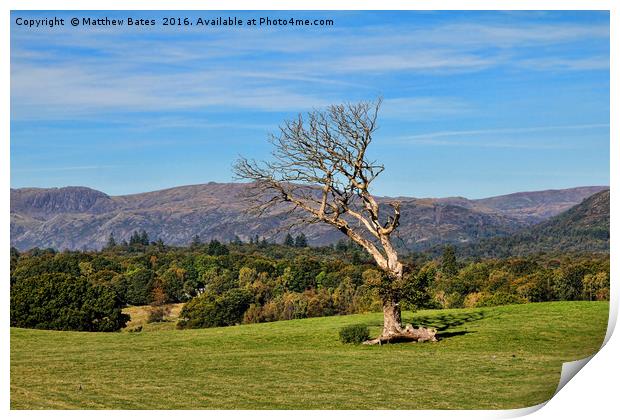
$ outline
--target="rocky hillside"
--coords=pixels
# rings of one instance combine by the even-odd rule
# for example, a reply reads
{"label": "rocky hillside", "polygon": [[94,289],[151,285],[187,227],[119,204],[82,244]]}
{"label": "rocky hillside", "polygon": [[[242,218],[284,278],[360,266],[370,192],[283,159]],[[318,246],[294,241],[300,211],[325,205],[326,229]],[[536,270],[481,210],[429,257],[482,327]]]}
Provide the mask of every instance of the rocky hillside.
{"label": "rocky hillside", "polygon": [[590,196],[606,188],[597,186],[595,187],[583,187],[560,190],[552,190],[529,192],[522,192],[482,199],[478,200],[474,200],[478,206],[482,206],[499,211],[505,215],[529,222],[539,222],[560,213],[569,208],[579,203],[585,198]]}
{"label": "rocky hillside", "polygon": [[587,198],[581,203],[558,215],[544,222],[524,229],[507,237],[485,239],[468,245],[458,247],[459,254],[468,256],[503,257],[513,255],[523,255],[542,252],[550,253],[559,252],[601,252],[608,253],[610,244],[610,190],[603,190]]}
{"label": "rocky hillside", "polygon": [[[52,247],[58,249],[98,249],[104,245],[110,233],[118,240],[128,239],[134,230],[145,229],[152,239],[160,238],[168,244],[187,245],[195,234],[205,240],[214,239],[229,241],[236,236],[244,240],[257,236],[277,241],[282,239],[291,220],[284,211],[275,211],[258,219],[247,213],[240,199],[245,184],[207,183],[125,196],[109,196],[102,192],[83,187],[11,189],[11,245],[21,249],[36,247]],[[555,190],[514,194],[480,200],[470,200],[460,197],[423,199],[400,197],[402,218],[397,241],[400,246],[412,250],[421,250],[437,244],[469,242],[499,235],[508,235],[522,228],[555,215],[579,203],[586,197],[607,187],[585,187],[566,190]],[[314,225],[292,233],[304,232],[312,245],[330,244],[341,238],[341,234],[328,226]],[[378,200],[384,202],[393,199],[385,197]]]}

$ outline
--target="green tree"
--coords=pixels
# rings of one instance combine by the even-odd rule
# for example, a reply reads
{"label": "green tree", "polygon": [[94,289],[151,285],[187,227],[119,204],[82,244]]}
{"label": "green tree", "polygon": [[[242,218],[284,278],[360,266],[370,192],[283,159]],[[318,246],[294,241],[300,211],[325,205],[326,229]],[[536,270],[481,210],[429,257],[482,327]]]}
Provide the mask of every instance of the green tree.
{"label": "green tree", "polygon": [[140,267],[125,274],[127,287],[126,294],[127,303],[134,305],[145,305],[149,303],[151,299],[151,294],[154,283],[155,274],[152,270]]}
{"label": "green tree", "polygon": [[65,273],[46,273],[40,276],[19,280],[11,287],[10,306],[11,326],[16,327],[61,330],[92,331],[104,332],[109,331],[116,331],[124,327],[129,319],[128,315],[122,313],[122,303],[112,288],[101,286],[94,286],[85,279],[76,277]]}
{"label": "green tree", "polygon": [[341,240],[338,240],[335,246],[335,249],[340,252],[346,252],[349,248],[349,244],[350,244],[347,240],[343,239],[339,239]]}
{"label": "green tree", "polygon": [[295,246],[295,241],[293,237],[290,233],[287,233],[283,243],[284,246],[293,247]]}
{"label": "green tree", "polygon": [[207,252],[210,255],[217,256],[228,255],[229,251],[227,247],[223,244],[217,240],[214,239],[210,241],[208,245]]}
{"label": "green tree", "polygon": [[190,242],[190,247],[194,248],[198,248],[202,243],[199,235],[196,234],[192,239],[191,244]]}
{"label": "green tree", "polygon": [[185,288],[186,282],[186,270],[176,266],[171,266],[160,276],[160,286],[167,297],[167,302],[182,302],[186,300],[187,296]]}
{"label": "green tree", "polygon": [[134,246],[140,244],[140,234],[138,231],[134,231],[130,237],[129,241],[129,245],[132,246]]}
{"label": "green tree", "polygon": [[289,290],[297,292],[302,292],[307,289],[316,287],[316,279],[321,270],[320,262],[315,259],[300,256],[296,257],[291,267],[291,271],[292,277],[288,286]]}
{"label": "green tree", "polygon": [[583,280],[586,274],[589,274],[589,269],[585,263],[572,263],[556,270],[555,273],[553,286],[555,297],[560,300],[581,300],[583,289]]}
{"label": "green tree", "polygon": [[155,245],[160,252],[164,252],[165,250],[165,245],[162,239],[160,238],[159,237],[155,243]]}
{"label": "green tree", "polygon": [[253,301],[253,296],[249,291],[237,288],[226,291],[221,295],[210,293],[205,293],[189,301],[183,308],[180,315],[179,328],[202,328],[234,325],[240,323],[243,319],[243,315]]}
{"label": "green tree", "polygon": [[458,268],[457,263],[454,246],[448,244],[444,249],[442,260],[441,270],[444,275],[448,277],[452,277],[456,276],[458,272]]}
{"label": "green tree", "polygon": [[149,244],[149,238],[147,232],[144,230],[143,229],[140,233],[139,238],[139,242],[141,245],[148,246]]}
{"label": "green tree", "polygon": [[294,246],[297,248],[303,248],[308,247],[308,243],[306,237],[302,232],[301,234],[295,237],[295,239]]}
{"label": "green tree", "polygon": [[117,244],[115,239],[113,233],[110,233],[106,244],[106,249],[110,249],[114,248]]}

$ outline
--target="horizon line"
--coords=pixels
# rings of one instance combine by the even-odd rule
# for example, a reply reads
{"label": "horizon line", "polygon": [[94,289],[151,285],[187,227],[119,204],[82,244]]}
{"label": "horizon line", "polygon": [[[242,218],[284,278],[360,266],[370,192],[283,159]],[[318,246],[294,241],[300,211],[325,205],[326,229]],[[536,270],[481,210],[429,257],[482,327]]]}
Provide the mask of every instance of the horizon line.
{"label": "horizon line", "polygon": [[[57,190],[71,188],[83,188],[102,193],[111,198],[156,193],[176,189],[212,185],[238,185],[249,184],[252,182],[223,182],[209,181],[209,182],[181,185],[140,192],[114,195],[109,194],[99,189],[83,185],[69,185],[58,187],[38,187],[34,186],[22,187],[10,187],[11,192],[15,190]],[[555,191],[561,191],[588,188],[593,188],[610,189],[610,185],[579,185],[577,186],[562,188],[548,188],[537,190],[529,190],[515,191],[507,193],[477,198],[469,198],[464,196],[456,195],[426,197],[408,196],[400,195],[396,196],[378,195],[372,195],[379,198],[410,199],[438,199],[461,198],[474,201],[506,196],[517,194],[532,193]]]}

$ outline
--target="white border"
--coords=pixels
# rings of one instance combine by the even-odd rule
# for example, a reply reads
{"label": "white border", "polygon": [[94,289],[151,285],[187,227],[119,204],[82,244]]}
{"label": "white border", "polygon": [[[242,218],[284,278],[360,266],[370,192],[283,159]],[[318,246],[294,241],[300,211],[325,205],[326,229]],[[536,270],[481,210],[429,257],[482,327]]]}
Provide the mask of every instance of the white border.
{"label": "white border", "polygon": [[[230,1],[162,0],[142,1],[132,0],[84,1],[4,0],[0,6],[0,41],[2,60],[0,69],[2,100],[0,104],[0,126],[2,137],[0,148],[0,210],[6,221],[0,225],[0,235],[4,238],[0,246],[0,264],[3,280],[0,327],[2,332],[1,360],[3,412],[8,412],[10,407],[9,309],[8,285],[10,158],[9,138],[10,82],[10,10],[279,10],[464,10],[611,10],[611,116],[610,120],[611,140],[611,184],[614,189],[618,179],[618,160],[620,156],[619,127],[613,117],[618,101],[617,65],[618,55],[618,7],[615,1],[577,0],[503,0],[499,1],[477,0],[468,1],[452,0],[401,1],[335,0],[308,0]],[[605,346],[580,373],[546,404],[531,409],[499,411],[421,411],[398,413],[386,411],[343,411],[321,412],[321,416],[356,419],[407,415],[419,418],[460,418],[471,419],[515,417],[542,408],[532,415],[539,419],[572,418],[611,418],[618,414],[617,391],[619,364],[618,357],[620,345],[617,335],[611,335],[618,311],[617,263],[618,249],[611,241],[611,268],[612,288],[610,322]],[[288,419],[292,416],[304,418],[315,417],[317,413],[310,411],[297,411],[293,413],[282,411],[190,411],[177,414],[194,418],[227,418],[246,417]],[[87,413],[94,418],[103,418],[110,414],[115,416],[148,418],[170,416],[164,411],[115,412],[99,411]],[[41,412],[14,411],[9,413],[10,417],[21,418],[34,416],[81,418],[86,414],[78,411],[68,412]],[[620,206],[615,191],[611,196],[611,218],[617,217]],[[612,238],[618,230],[612,221]]]}

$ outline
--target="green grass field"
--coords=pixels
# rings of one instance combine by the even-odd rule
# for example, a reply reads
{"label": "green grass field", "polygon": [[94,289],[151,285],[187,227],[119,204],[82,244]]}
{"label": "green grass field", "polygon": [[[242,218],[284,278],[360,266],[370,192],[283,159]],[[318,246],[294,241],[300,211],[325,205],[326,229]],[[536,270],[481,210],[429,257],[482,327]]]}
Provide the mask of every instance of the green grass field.
{"label": "green grass field", "polygon": [[368,323],[374,336],[379,333],[383,315],[370,314],[309,319],[199,330],[175,330],[173,322],[147,325],[140,333],[86,333],[11,329],[11,409],[314,409],[475,409],[519,408],[540,403],[551,397],[558,383],[562,362],[583,358],[597,351],[605,335],[609,304],[602,302],[554,302],[479,309],[424,311],[403,314],[405,322],[438,327],[442,340],[436,343],[409,343],[380,346],[342,345],[338,339],[339,327],[355,323]]}

